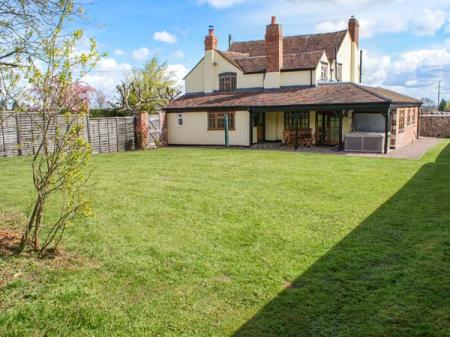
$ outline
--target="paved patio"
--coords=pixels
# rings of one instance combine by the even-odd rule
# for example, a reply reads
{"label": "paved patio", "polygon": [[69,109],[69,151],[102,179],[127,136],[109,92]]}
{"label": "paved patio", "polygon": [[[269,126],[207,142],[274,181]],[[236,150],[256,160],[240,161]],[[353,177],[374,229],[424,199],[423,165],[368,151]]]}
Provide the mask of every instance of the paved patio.
{"label": "paved patio", "polygon": [[337,147],[324,147],[318,146],[311,148],[298,147],[297,151],[280,143],[268,143],[256,144],[252,146],[252,149],[274,150],[283,151],[301,152],[310,153],[319,153],[349,156],[375,157],[396,158],[416,160],[420,159],[426,152],[441,142],[440,138],[422,137],[411,143],[399,149],[391,150],[386,154],[362,153],[358,153],[339,151],[338,152]]}

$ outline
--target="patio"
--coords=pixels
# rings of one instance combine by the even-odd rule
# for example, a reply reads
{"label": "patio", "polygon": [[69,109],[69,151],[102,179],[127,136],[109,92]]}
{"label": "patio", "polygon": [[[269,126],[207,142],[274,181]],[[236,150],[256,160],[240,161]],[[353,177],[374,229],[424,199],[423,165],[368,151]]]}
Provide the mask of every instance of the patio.
{"label": "patio", "polygon": [[318,146],[308,147],[300,146],[296,149],[286,145],[281,142],[265,143],[252,144],[251,149],[260,150],[266,150],[287,151],[294,152],[315,153],[330,154],[348,156],[397,158],[404,159],[418,160],[429,150],[441,142],[441,140],[437,138],[425,137],[421,137],[414,142],[397,149],[389,150],[387,154],[367,153],[359,153],[339,151],[337,146],[332,147],[326,146]]}

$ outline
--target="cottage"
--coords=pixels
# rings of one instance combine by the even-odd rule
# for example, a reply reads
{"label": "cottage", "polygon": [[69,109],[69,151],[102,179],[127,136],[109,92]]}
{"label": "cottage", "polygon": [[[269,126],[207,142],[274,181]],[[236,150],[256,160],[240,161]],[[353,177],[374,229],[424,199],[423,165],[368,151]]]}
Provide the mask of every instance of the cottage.
{"label": "cottage", "polygon": [[369,152],[387,152],[389,148],[397,148],[414,141],[418,136],[418,126],[420,101],[387,89],[371,87],[361,84],[361,71],[362,55],[359,48],[359,21],[353,17],[348,21],[348,29],[336,32],[309,35],[283,36],[282,27],[273,16],[271,22],[267,27],[264,40],[237,42],[232,43],[227,51],[219,50],[214,28],[210,27],[205,40],[205,55],[185,78],[185,94],[170,104],[165,110],[167,114],[167,136],[169,145],[225,145],[225,130],[231,146],[248,146],[264,142],[285,142],[295,147],[302,144],[336,146],[339,150]]}

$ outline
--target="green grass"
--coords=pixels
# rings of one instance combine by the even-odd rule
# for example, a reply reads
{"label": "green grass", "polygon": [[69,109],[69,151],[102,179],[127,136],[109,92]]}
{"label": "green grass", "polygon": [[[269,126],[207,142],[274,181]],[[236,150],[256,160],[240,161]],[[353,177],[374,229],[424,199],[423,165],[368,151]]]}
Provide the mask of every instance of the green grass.
{"label": "green grass", "polygon": [[[71,227],[63,244],[64,250],[76,255],[70,262],[58,265],[51,261],[3,257],[0,261],[0,272],[8,277],[0,289],[0,336],[255,336],[450,336],[450,225],[450,145],[447,140],[418,161],[244,150],[169,148],[150,151],[93,156],[91,164],[94,169],[93,180],[96,184],[91,197],[95,215]],[[29,158],[0,159],[0,212],[26,212],[32,199]]]}

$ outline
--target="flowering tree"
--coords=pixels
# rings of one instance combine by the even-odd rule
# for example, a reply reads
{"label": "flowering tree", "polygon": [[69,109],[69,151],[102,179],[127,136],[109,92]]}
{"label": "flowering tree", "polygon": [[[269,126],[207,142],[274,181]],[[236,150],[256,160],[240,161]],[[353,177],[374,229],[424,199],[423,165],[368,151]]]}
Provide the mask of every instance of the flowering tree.
{"label": "flowering tree", "polygon": [[[72,0],[61,0],[57,2],[61,10],[55,27],[48,34],[48,38],[43,39],[39,58],[30,58],[25,70],[25,77],[33,89],[28,92],[27,99],[37,112],[35,125],[38,125],[37,150],[32,159],[33,182],[36,194],[34,203],[22,236],[19,252],[28,247],[42,255],[48,250],[57,248],[67,227],[76,217],[88,214],[89,204],[86,195],[88,188],[88,177],[85,172],[90,152],[89,145],[83,136],[84,122],[93,89],[81,81],[84,75],[94,67],[100,56],[96,50],[95,40],[91,40],[89,50],[83,53],[75,52],[75,47],[84,34],[80,30],[70,33],[64,30],[66,20],[74,14],[75,9]],[[58,209],[57,215],[48,211],[50,204]]]}

